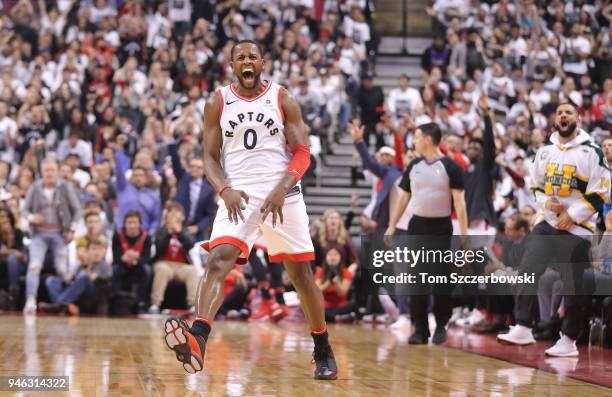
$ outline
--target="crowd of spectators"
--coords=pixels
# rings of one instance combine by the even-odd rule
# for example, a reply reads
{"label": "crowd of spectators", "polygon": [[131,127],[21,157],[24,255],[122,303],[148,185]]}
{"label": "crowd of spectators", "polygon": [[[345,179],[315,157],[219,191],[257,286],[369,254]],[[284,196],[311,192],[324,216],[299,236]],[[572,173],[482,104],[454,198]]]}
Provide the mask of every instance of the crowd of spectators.
{"label": "crowd of spectators", "polygon": [[[612,6],[601,0],[546,1],[524,0],[436,0],[431,9],[435,37],[421,58],[421,87],[404,74],[387,96],[374,82],[372,59],[378,40],[373,24],[372,0],[118,0],[72,1],[22,0],[3,2],[0,11],[0,265],[0,303],[10,309],[108,313],[157,312],[172,305],[192,309],[200,260],[195,242],[207,238],[216,209],[216,194],[205,179],[202,159],[202,118],[205,100],[215,88],[231,82],[230,49],[238,39],[255,39],[265,48],[263,77],[284,85],[296,96],[311,134],[320,138],[323,156],[333,156],[334,141],[362,122],[365,136],[354,136],[356,152],[363,160],[363,170],[353,169],[352,182],[363,176],[373,184],[371,202],[362,213],[356,210],[357,197],[347,215],[330,208],[311,230],[317,254],[314,274],[324,294],[327,320],[388,320],[407,308],[406,302],[365,296],[359,253],[348,232],[355,217],[363,235],[385,232],[403,170],[415,156],[411,135],[419,124],[438,122],[444,134],[442,149],[463,168],[471,233],[492,237],[485,242],[498,251],[498,259],[483,271],[511,271],[516,264],[517,248],[529,229],[536,205],[529,190],[527,168],[537,149],[547,143],[553,130],[552,119],[557,104],[570,100],[579,110],[583,126],[612,163],[612,79],[610,72]],[[257,266],[235,269],[228,278],[221,314],[243,316],[253,289],[282,304],[283,280],[260,252],[250,258]],[[484,332],[507,325],[512,303],[477,300],[457,303],[456,324],[480,325]],[[597,246],[595,272],[610,278],[611,250]],[[481,97],[486,97],[496,116],[490,133],[479,110]],[[543,321],[562,314],[562,300],[548,297]],[[612,223],[601,214],[600,231],[612,232]],[[406,229],[407,213],[396,227]],[[180,303],[173,298],[179,290],[184,298]]]}
{"label": "crowd of spectators", "polygon": [[[525,237],[533,225],[534,213],[539,209],[529,188],[532,184],[528,171],[538,149],[547,144],[555,128],[553,122],[557,105],[570,102],[578,111],[582,128],[601,149],[609,165],[612,160],[612,111],[611,38],[612,5],[603,1],[576,0],[572,1],[501,0],[497,1],[465,0],[437,0],[427,10],[433,20],[434,38],[421,57],[421,88],[413,86],[408,75],[400,76],[399,83],[383,100],[375,100],[375,89],[366,77],[362,87],[367,101],[375,101],[382,111],[372,114],[372,102],[367,110],[361,107],[361,118],[349,126],[368,178],[372,174],[373,198],[365,213],[374,223],[374,228],[362,221],[365,234],[367,226],[374,233],[387,229],[387,234],[406,229],[407,221],[403,218],[395,225],[389,225],[389,209],[394,206],[394,191],[405,167],[413,156],[413,133],[419,125],[435,121],[443,131],[442,151],[463,168],[469,233],[472,248],[487,246],[495,253],[483,268],[467,268],[477,274],[516,274]],[[512,295],[491,297],[476,289],[461,291],[451,323],[470,326],[479,332],[496,333],[512,324]],[[612,252],[609,248],[612,215],[609,195],[603,209],[598,215],[599,227],[593,238],[593,268],[585,273],[585,283],[596,283],[600,295],[595,296],[589,310],[592,317],[601,316],[600,308],[611,311],[610,289]],[[536,339],[555,339],[565,314],[564,301],[559,293],[559,275],[552,263],[539,285],[540,321],[536,326]],[[406,314],[391,327],[404,327],[408,322]],[[390,310],[375,310],[385,322]],[[589,337],[589,324],[585,323],[581,338]],[[493,111],[492,126],[485,115],[489,107]],[[406,303],[398,298],[399,310],[405,314]],[[373,143],[377,146],[375,156],[368,150]],[[369,135],[375,135],[374,143]]]}
{"label": "crowd of spectators", "polygon": [[[375,37],[371,18],[372,2],[364,0],[325,1],[317,0],[91,0],[79,1],[15,0],[0,4],[0,215],[4,217],[0,239],[0,309],[23,309],[27,314],[39,310],[77,314],[81,311],[122,314],[147,311],[154,313],[169,307],[193,309],[198,275],[202,273],[200,250],[195,243],[207,239],[216,211],[216,194],[205,178],[202,156],[203,111],[206,98],[218,87],[231,82],[230,49],[237,40],[255,39],[265,47],[265,65],[262,78],[285,85],[297,97],[312,134],[320,138],[325,153],[331,153],[331,141],[345,131],[355,106],[361,74],[369,70]],[[221,313],[244,308],[247,293],[256,282],[253,275],[238,268],[227,280],[228,301]],[[346,231],[331,228],[320,244],[351,241]],[[341,251],[350,261],[353,275],[359,260],[353,244]],[[268,277],[264,258],[262,278]]]}

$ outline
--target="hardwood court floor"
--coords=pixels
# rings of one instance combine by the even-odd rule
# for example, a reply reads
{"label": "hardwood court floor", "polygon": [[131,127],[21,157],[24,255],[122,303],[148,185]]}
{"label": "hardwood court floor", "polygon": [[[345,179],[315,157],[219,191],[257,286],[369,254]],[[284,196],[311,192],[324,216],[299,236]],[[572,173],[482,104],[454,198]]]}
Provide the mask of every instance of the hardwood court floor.
{"label": "hardwood court floor", "polygon": [[296,324],[273,325],[264,323],[216,322],[207,347],[207,359],[205,372],[188,376],[162,341],[162,320],[47,317],[40,316],[30,322],[19,316],[2,316],[0,320],[0,375],[70,375],[70,393],[24,393],[19,395],[122,396],[218,396],[377,396],[543,396],[611,396],[612,390],[555,374],[445,347],[427,346],[408,346],[404,335],[357,326],[330,326],[330,333],[340,370],[339,380],[331,382],[313,381],[310,361],[313,344],[305,326]]}

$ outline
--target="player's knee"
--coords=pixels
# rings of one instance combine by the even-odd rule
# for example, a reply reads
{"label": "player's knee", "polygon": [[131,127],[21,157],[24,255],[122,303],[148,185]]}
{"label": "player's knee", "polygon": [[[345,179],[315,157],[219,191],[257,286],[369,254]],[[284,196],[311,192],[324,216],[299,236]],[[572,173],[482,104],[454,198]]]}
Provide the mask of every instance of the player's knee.
{"label": "player's knee", "polygon": [[224,277],[232,269],[234,265],[234,261],[222,255],[218,254],[212,254],[209,258],[206,267],[208,271],[209,275],[213,276]]}

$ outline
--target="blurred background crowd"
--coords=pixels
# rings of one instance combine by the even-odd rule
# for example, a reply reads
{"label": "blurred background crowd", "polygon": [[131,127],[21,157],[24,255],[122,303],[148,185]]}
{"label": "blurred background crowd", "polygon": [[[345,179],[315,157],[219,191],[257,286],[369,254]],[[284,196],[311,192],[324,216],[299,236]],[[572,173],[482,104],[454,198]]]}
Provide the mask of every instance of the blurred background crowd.
{"label": "blurred background crowd", "polygon": [[[387,92],[375,84],[377,45],[374,2],[369,0],[56,0],[6,0],[0,10],[0,289],[0,309],[124,315],[139,312],[159,313],[165,309],[192,309],[204,258],[197,243],[208,237],[216,209],[217,196],[206,180],[202,159],[203,109],[207,97],[218,87],[232,82],[230,48],[239,39],[255,39],[265,47],[263,78],[285,85],[297,98],[312,138],[319,146],[310,176],[303,181],[306,193],[317,177],[315,163],[331,164],[339,141],[351,135],[351,124],[365,125],[364,138],[355,136],[355,165],[351,172],[352,184],[365,177],[371,184],[371,202],[362,210],[354,197],[348,214],[330,208],[311,227],[317,255],[313,268],[324,295],[328,321],[395,321],[402,327],[409,316],[402,300],[366,295],[358,242],[348,231],[355,222],[363,235],[385,232],[402,171],[415,156],[411,137],[417,125],[433,121],[441,125],[444,135],[442,150],[464,169],[470,230],[477,235],[488,235],[496,256],[481,272],[512,272],[536,208],[529,187],[527,168],[537,149],[549,141],[556,105],[569,101],[579,109],[582,125],[612,164],[611,4],[602,0],[436,0],[429,9],[435,34],[421,58],[422,85],[413,85],[407,75],[398,76],[397,87]],[[264,249],[254,250],[247,266],[235,268],[227,279],[222,317],[279,319],[288,315],[284,292],[290,288],[279,264],[268,264]],[[490,299],[475,295],[457,301],[454,323],[493,333],[511,323],[512,298]],[[542,337],[554,337],[563,315],[563,301],[555,291],[558,276],[552,267],[541,285],[540,313]],[[595,244],[592,274],[610,281],[612,246]],[[487,135],[477,102],[484,95],[497,115],[492,135]],[[600,233],[612,233],[612,215],[600,214]],[[593,304],[592,314],[607,303],[602,295]],[[405,230],[406,218],[397,227]]]}

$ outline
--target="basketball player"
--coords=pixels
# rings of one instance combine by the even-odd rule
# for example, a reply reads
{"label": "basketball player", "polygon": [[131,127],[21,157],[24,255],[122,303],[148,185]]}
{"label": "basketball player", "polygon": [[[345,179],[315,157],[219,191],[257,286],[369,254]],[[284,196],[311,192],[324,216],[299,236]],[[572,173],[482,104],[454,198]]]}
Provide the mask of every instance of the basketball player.
{"label": "basketball player", "polygon": [[203,370],[206,342],[211,331],[212,322],[223,300],[223,286],[225,277],[235,264],[245,262],[254,243],[260,236],[264,238],[271,262],[282,262],[299,295],[315,346],[313,356],[316,367],[313,378],[329,380],[338,378],[334,355],[328,340],[322,295],[314,280],[309,261],[314,260],[314,250],[308,227],[308,219],[299,181],[309,167],[310,157],[306,125],[303,121],[298,103],[284,88],[272,82],[259,80],[264,63],[262,51],[258,44],[247,39],[237,43],[231,50],[232,66],[237,82],[219,89],[207,102],[205,109],[204,158],[207,177],[221,199],[210,240],[203,245],[210,253],[199,287],[196,305],[196,318],[191,326],[182,320],[170,319],[165,324],[166,342],[188,373],[194,373]]}

